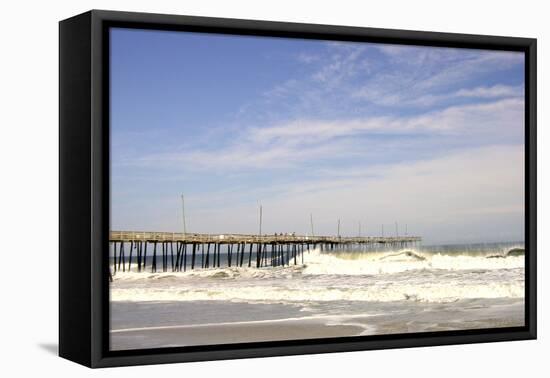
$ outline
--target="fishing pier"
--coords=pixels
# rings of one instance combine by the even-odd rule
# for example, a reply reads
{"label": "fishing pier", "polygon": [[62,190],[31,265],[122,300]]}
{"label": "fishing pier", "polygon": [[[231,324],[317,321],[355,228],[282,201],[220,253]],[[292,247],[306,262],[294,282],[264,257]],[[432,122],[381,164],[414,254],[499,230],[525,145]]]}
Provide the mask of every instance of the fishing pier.
{"label": "fishing pier", "polygon": [[109,240],[111,247],[111,262],[114,272],[131,270],[134,263],[134,270],[141,272],[149,268],[152,273],[159,271],[165,272],[169,271],[176,272],[191,270],[199,268],[240,267],[244,266],[257,268],[304,264],[304,252],[319,248],[323,251],[334,251],[348,249],[371,250],[382,248],[406,248],[421,242],[421,237],[415,236],[376,237],[369,236],[365,237],[321,236],[286,234],[262,235],[179,233],[166,232],[112,231]]}

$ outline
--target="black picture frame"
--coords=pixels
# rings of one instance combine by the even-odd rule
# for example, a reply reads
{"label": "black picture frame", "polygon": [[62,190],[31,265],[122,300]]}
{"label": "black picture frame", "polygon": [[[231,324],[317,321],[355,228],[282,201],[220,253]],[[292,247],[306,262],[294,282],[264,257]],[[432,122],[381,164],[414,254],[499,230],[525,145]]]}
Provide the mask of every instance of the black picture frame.
{"label": "black picture frame", "polygon": [[[214,18],[92,10],[59,23],[59,137],[60,171],[59,278],[59,356],[90,367],[101,367],[257,357],[458,344],[535,339],[537,326],[536,301],[536,39],[368,28]],[[108,29],[112,26],[162,30],[197,31],[211,33],[348,41],[356,41],[517,51],[525,52],[525,244],[527,251],[525,269],[525,327],[502,328],[305,340],[116,351],[110,351],[108,347],[109,304],[108,279],[109,269],[105,251],[108,246],[109,216],[109,50]]]}

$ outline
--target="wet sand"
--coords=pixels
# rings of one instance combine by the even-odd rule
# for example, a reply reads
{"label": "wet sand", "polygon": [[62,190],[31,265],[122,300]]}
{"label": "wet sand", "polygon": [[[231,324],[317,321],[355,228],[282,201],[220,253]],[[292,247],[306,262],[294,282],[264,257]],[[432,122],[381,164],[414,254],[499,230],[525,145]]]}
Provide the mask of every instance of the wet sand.
{"label": "wet sand", "polygon": [[[356,315],[308,316],[302,312],[302,318],[238,321],[218,323],[178,325],[174,315],[184,309],[181,304],[175,304],[170,316],[165,317],[158,327],[151,324],[137,324],[133,322],[118,323],[119,327],[111,331],[111,350],[121,350],[178,346],[223,344],[249,342],[274,341],[354,336],[454,330],[523,326],[524,322],[524,301],[520,299],[509,300],[493,300],[483,305],[478,301],[467,301],[459,303],[437,304],[427,304],[411,303],[403,312],[404,306],[399,304],[400,311],[377,315]],[[276,313],[274,306],[256,304],[251,306],[272,313]],[[133,303],[125,303],[123,309],[138,308],[145,304]],[[222,308],[227,310],[240,305],[225,303]],[[286,306],[278,306],[287,311],[292,311],[297,315],[297,309],[290,309]],[[161,308],[168,309],[170,305],[157,303]],[[150,311],[152,306],[149,304],[144,308]],[[185,307],[189,311],[192,307],[188,303]],[[153,317],[159,325],[160,317]]]}
{"label": "wet sand", "polygon": [[282,340],[322,338],[352,336],[360,334],[365,328],[358,325],[332,325],[328,326],[322,322],[313,320],[286,320],[282,321],[263,321],[257,322],[183,326],[173,326],[115,331],[111,333],[111,349],[118,350],[123,350],[139,348],[150,348],[195,345],[204,345]]}

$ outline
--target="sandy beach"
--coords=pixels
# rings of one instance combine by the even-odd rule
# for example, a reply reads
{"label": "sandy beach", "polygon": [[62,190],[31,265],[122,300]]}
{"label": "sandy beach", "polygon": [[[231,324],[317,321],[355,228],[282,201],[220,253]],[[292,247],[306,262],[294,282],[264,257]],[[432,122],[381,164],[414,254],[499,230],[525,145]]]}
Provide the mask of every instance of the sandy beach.
{"label": "sandy beach", "polygon": [[219,344],[246,342],[257,342],[279,340],[304,339],[352,336],[360,334],[365,329],[359,325],[335,325],[327,326],[322,321],[308,320],[283,320],[281,321],[266,321],[200,325],[186,326],[173,326],[115,331],[111,332],[111,348],[117,350],[177,346]]}
{"label": "sandy beach", "polygon": [[[119,312],[122,308],[139,313],[145,311],[151,312],[153,308],[157,308],[155,319],[158,326],[132,322],[137,327],[130,327],[119,324],[119,328],[111,331],[111,349],[118,350],[194,345],[205,345],[250,342],[275,341],[298,339],[308,339],[386,334],[522,326],[524,321],[524,301],[520,299],[497,299],[483,302],[478,300],[441,304],[410,303],[407,307],[400,304],[386,304],[384,308],[372,303],[374,309],[388,313],[382,315],[328,316],[306,316],[298,318],[243,321],[181,325],[173,324],[178,319],[173,314],[185,314],[188,318],[200,314],[204,306],[215,306],[217,311],[224,311],[229,314],[240,305],[233,303],[209,303],[200,302],[147,304],[131,303],[119,303]],[[255,304],[256,312],[261,316],[277,315],[297,311],[284,305],[269,305]]]}

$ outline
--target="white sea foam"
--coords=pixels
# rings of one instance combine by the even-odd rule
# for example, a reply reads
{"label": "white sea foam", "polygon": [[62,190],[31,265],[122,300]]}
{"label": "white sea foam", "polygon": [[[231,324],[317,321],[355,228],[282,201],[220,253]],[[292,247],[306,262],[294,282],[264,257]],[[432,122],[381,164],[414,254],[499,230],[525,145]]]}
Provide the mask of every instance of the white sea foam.
{"label": "white sea foam", "polygon": [[524,296],[524,256],[505,256],[505,252],[497,256],[485,253],[460,253],[448,254],[407,250],[384,252],[359,252],[331,253],[314,250],[304,254],[305,266],[253,268],[241,267],[206,269],[171,273],[117,272],[110,292],[112,301],[227,301],[253,303],[276,303],[305,304],[313,302],[342,301],[360,301],[387,302],[396,301],[449,302],[471,298],[520,298]]}
{"label": "white sea foam", "polygon": [[153,273],[149,271],[138,272],[134,269],[124,272],[117,272],[114,276],[114,281],[136,281],[151,280],[155,281],[166,280],[174,280],[199,278],[207,278],[223,280],[229,280],[239,278],[277,278],[292,277],[292,275],[301,273],[305,268],[304,266],[296,265],[291,266],[262,268],[234,267],[214,268],[191,270],[183,272],[159,272]]}
{"label": "white sea foam", "polygon": [[451,254],[435,253],[428,253],[412,249],[381,252],[354,252],[334,253],[324,252],[317,249],[304,253],[305,266],[268,267],[260,269],[243,267],[232,267],[189,270],[185,272],[152,273],[148,271],[137,272],[135,265],[131,271],[117,273],[114,280],[140,280],[144,279],[157,280],[176,278],[189,278],[193,277],[204,278],[230,279],[239,278],[264,278],[290,276],[299,273],[305,275],[370,275],[389,274],[415,270],[494,270],[523,268],[526,260],[522,255],[505,257],[505,252],[498,254],[472,254],[467,252]]}
{"label": "white sea foam", "polygon": [[330,253],[325,253],[315,250],[305,255],[306,267],[303,273],[307,275],[324,275],[328,274],[347,275],[372,275],[388,273],[394,273],[413,270],[424,269],[465,270],[488,270],[524,268],[524,256],[511,256],[504,258],[490,258],[486,256],[473,256],[466,253],[453,255],[437,253],[424,253],[414,250],[405,250],[388,253],[363,253],[359,252],[342,254]]}
{"label": "white sea foam", "polygon": [[427,285],[423,286],[407,285],[374,285],[362,288],[329,288],[309,289],[305,290],[275,287],[245,287],[200,289],[162,288],[153,288],[113,289],[111,293],[111,301],[172,301],[223,300],[227,301],[260,303],[261,302],[278,303],[320,301],[379,301],[383,302],[405,300],[429,302],[449,302],[467,298],[518,298],[524,296],[524,286],[520,283],[490,283],[486,284],[464,285]]}

